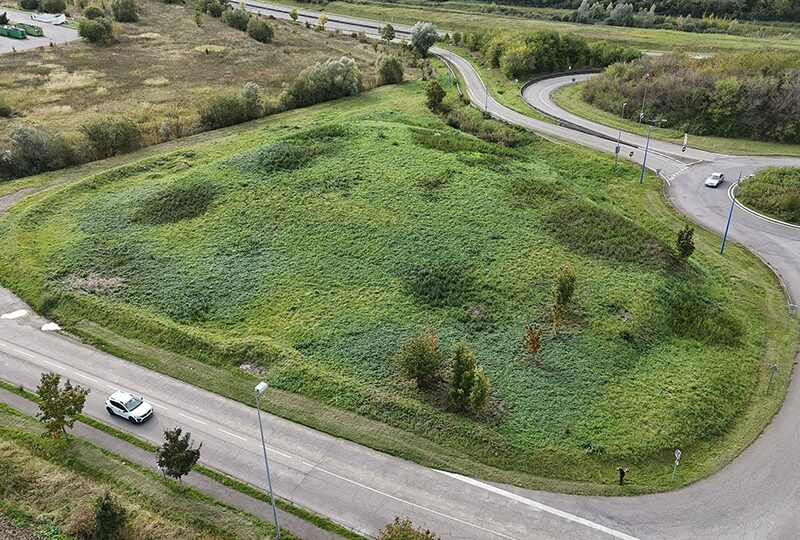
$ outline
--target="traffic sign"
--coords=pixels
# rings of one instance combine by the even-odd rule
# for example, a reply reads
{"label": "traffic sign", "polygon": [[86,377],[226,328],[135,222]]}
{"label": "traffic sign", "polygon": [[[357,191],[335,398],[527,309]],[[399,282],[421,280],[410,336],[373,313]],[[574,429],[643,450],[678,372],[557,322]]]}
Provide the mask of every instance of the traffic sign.
{"label": "traffic sign", "polygon": [[685,152],[687,148],[685,145],[683,146],[682,147],[682,152]]}
{"label": "traffic sign", "polygon": [[676,461],[680,461],[681,455],[682,455],[681,450],[677,449],[676,449],[674,453],[676,460]]}
{"label": "traffic sign", "polygon": [[632,151],[629,153],[629,157],[631,157],[631,159],[634,155],[634,151]]}

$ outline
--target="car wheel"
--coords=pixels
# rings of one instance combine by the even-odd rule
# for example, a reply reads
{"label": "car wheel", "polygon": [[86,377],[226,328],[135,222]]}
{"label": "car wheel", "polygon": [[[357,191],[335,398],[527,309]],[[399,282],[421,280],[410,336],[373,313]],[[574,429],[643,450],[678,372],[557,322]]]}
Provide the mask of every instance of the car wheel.
{"label": "car wheel", "polygon": [[114,416],[114,412],[113,411],[110,407],[106,407],[106,409],[110,415]]}
{"label": "car wheel", "polygon": [[138,423],[135,418],[131,416],[127,419],[133,424],[138,424]]}

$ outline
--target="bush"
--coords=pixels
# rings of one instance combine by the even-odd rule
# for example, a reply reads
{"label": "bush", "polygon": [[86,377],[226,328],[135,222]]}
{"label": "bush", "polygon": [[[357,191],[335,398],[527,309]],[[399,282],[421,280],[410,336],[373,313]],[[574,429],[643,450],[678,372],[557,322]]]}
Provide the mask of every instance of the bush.
{"label": "bush", "polygon": [[535,326],[529,325],[525,327],[525,333],[523,339],[523,348],[527,354],[528,354],[534,359],[536,359],[541,351],[542,347],[541,340],[541,333],[539,328]]}
{"label": "bush", "polygon": [[435,382],[442,365],[442,358],[439,351],[439,340],[435,331],[430,330],[422,332],[404,344],[395,356],[394,360],[405,376],[416,381],[419,388],[430,388]]}
{"label": "bush", "polygon": [[94,539],[99,540],[116,540],[121,530],[127,519],[127,513],[125,509],[109,492],[105,492],[104,494],[96,499],[93,505]]}
{"label": "bush", "polygon": [[281,95],[280,100],[282,107],[286,109],[305,106],[356,94],[360,90],[362,75],[353,58],[343,57],[339,59],[331,58],[324,62],[319,62],[314,65],[303,70],[293,82],[289,84]]}
{"label": "bush", "polygon": [[239,8],[240,9],[227,10],[223,13],[221,18],[222,22],[231,27],[241,31],[247,31],[250,18],[249,13],[244,10]]}
{"label": "bush", "polygon": [[382,55],[378,58],[377,65],[378,84],[380,85],[401,83],[403,79],[404,69],[401,61],[397,56],[389,54],[390,55]]}
{"label": "bush", "polygon": [[695,249],[694,241],[693,239],[694,229],[688,225],[687,225],[677,233],[676,245],[679,259],[686,261],[691,256]]}
{"label": "bush", "polygon": [[92,5],[87,7],[84,11],[84,17],[91,20],[100,18],[105,17],[105,13],[100,7]]}
{"label": "bush", "polygon": [[10,117],[12,113],[12,111],[11,107],[7,104],[2,96],[0,96],[0,117]]}
{"label": "bush", "polygon": [[569,264],[565,264],[558,269],[554,275],[553,298],[553,306],[552,310],[553,316],[553,330],[556,334],[561,326],[562,326],[566,316],[566,311],[574,293],[577,277],[576,273]]}
{"label": "bush", "polygon": [[84,19],[79,22],[79,28],[78,32],[80,37],[91,43],[105,43],[112,37],[113,31],[113,26],[111,21],[105,17],[100,17],[95,19]]}
{"label": "bush", "polygon": [[223,0],[198,0],[196,7],[197,10],[210,16],[218,19],[227,9],[227,3]]}
{"label": "bush", "polygon": [[428,530],[416,529],[408,518],[402,520],[396,516],[394,522],[386,525],[379,537],[379,540],[441,540],[439,536]]}
{"label": "bush", "polygon": [[254,119],[259,117],[262,115],[264,107],[261,97],[261,88],[256,84],[252,82],[248,82],[243,85],[241,92],[241,96],[243,100],[245,108],[245,113],[248,119]]}
{"label": "bush", "polygon": [[14,129],[0,156],[0,178],[8,179],[21,177],[59,169],[75,164],[77,160],[74,151],[61,136],[44,132],[28,126],[22,126]]}
{"label": "bush", "polygon": [[122,22],[135,22],[139,19],[138,14],[137,5],[135,0],[112,0],[111,5],[111,10],[115,21]]}
{"label": "bush", "polygon": [[38,10],[40,5],[38,0],[19,0],[19,4],[22,9],[29,10]]}
{"label": "bush", "polygon": [[477,366],[475,355],[470,349],[463,345],[458,345],[455,350],[452,362],[452,374],[448,394],[448,398],[453,405],[460,408],[465,408],[468,406],[475,376],[475,370]]}
{"label": "bush", "polygon": [[430,80],[426,88],[426,106],[432,111],[438,111],[440,108],[443,100],[446,95],[446,92],[437,80]]}
{"label": "bush", "polygon": [[211,130],[234,125],[244,122],[248,119],[246,107],[244,101],[240,96],[229,94],[225,94],[212,97],[199,111],[200,123],[203,129],[207,130]]}
{"label": "bush", "polygon": [[435,26],[431,23],[417,22],[412,28],[411,32],[412,36],[412,47],[422,58],[426,55],[428,51],[434,44],[438,38],[438,33]]}
{"label": "bush", "polygon": [[247,25],[247,32],[250,37],[262,43],[271,43],[274,37],[274,32],[271,26],[259,17],[251,17]]}
{"label": "bush", "polygon": [[137,124],[127,118],[119,117],[106,117],[84,124],[81,128],[86,140],[89,155],[96,159],[101,159],[131,152],[141,147],[141,132]]}
{"label": "bush", "polygon": [[65,0],[41,0],[39,3],[39,9],[44,12],[49,13],[62,13],[66,8],[66,4]]}

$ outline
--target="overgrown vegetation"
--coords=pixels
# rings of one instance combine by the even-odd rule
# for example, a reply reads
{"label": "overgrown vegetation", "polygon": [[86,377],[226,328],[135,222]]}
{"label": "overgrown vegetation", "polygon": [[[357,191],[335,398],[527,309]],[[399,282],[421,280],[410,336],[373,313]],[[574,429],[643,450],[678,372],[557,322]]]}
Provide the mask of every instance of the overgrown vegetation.
{"label": "overgrown vegetation", "polygon": [[769,167],[758,171],[754,177],[746,179],[739,184],[736,195],[742,203],[758,211],[791,223],[800,224],[800,167]]}
{"label": "overgrown vegetation", "polygon": [[[757,53],[744,53],[728,56],[720,55],[702,59],[693,58],[687,55],[674,54],[657,57],[644,57],[634,62],[617,63],[586,82],[581,96],[589,103],[603,110],[618,113],[622,102],[641,104],[646,87],[645,118],[655,115],[668,118],[671,125],[689,133],[790,143],[800,143],[800,130],[797,119],[800,114],[800,61],[799,55],[764,51]],[[640,106],[627,108],[628,118],[639,114]]]}
{"label": "overgrown vegetation", "polygon": [[394,522],[387,524],[379,536],[379,540],[440,540],[439,536],[427,529],[419,529],[414,527],[412,522],[408,518],[402,519],[396,517]]}
{"label": "overgrown vegetation", "polygon": [[[620,460],[635,465],[636,474],[624,489],[656,489],[668,484],[670,457],[676,443],[692,455],[683,472],[692,479],[719,466],[721,454],[735,456],[747,437],[726,438],[761,401],[759,367],[767,355],[789,366],[794,350],[782,295],[769,271],[733,247],[724,258],[717,255],[718,241],[700,230],[691,264],[677,264],[673,248],[677,231],[685,225],[662,201],[658,183],[648,178],[643,188],[629,189],[634,171],[587,151],[548,143],[514,130],[516,148],[492,144],[450,127],[426,110],[421,82],[383,87],[344,102],[275,116],[254,129],[100,173],[24,200],[0,222],[0,276],[34,307],[45,305],[61,325],[102,343],[158,369],[243,400],[250,398],[252,376],[238,366],[263,374],[277,395],[305,405],[279,409],[292,418],[426,463],[444,460],[483,473],[535,484],[532,475],[613,484]],[[454,375],[452,358],[461,342],[473,351],[492,387],[486,407],[477,414],[459,413],[446,397]],[[521,345],[525,326],[549,327],[554,299],[553,274],[568,260],[579,277],[557,336],[547,331],[535,362],[526,361]],[[438,332],[439,378],[430,370],[406,371],[393,359],[404,344],[430,327]],[[501,128],[465,107],[449,92],[443,105],[490,131]],[[161,199],[163,219],[142,219],[145,210]],[[72,288],[91,277],[117,287]],[[185,215],[178,212],[184,205],[197,210]],[[755,437],[765,419],[747,433]]]}
{"label": "overgrown vegetation", "polygon": [[284,109],[306,106],[357,94],[361,88],[363,76],[356,63],[352,58],[342,57],[338,59],[332,58],[305,69],[289,84],[280,96],[280,103]]}

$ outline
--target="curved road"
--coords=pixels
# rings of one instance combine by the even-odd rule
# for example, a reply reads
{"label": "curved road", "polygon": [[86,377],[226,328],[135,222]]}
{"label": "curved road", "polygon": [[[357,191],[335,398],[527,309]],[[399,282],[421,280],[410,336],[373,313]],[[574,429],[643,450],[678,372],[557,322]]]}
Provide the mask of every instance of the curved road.
{"label": "curved road", "polygon": [[[720,473],[677,492],[628,498],[584,497],[548,493],[486,483],[430,469],[267,415],[265,424],[273,463],[273,482],[278,495],[372,537],[396,515],[410,516],[415,523],[431,528],[447,539],[616,538],[794,538],[800,535],[800,468],[795,443],[800,435],[800,387],[793,380],[784,407],[760,438]],[[202,462],[265,489],[253,409],[90,348],[61,334],[41,331],[44,320],[29,313],[29,309],[9,291],[0,288],[0,374],[15,383],[34,388],[42,371],[56,371],[92,388],[86,412],[158,444],[162,428],[177,425],[191,431],[203,444]],[[721,232],[730,202],[726,190],[701,188],[700,181],[711,169],[724,171],[729,179],[772,163],[800,165],[800,160],[726,156],[694,150],[682,154],[676,146],[654,141],[648,163],[670,181],[669,197],[678,209],[707,228]],[[739,209],[735,215],[731,238],[746,245],[771,264],[783,278],[791,298],[800,298],[800,272],[795,264],[800,254],[800,230],[766,221]],[[433,50],[462,74],[470,100],[493,116],[549,136],[568,140],[603,151],[613,152],[617,133],[610,139],[538,121],[504,107],[491,98],[471,64],[454,54],[438,48]],[[133,389],[156,403],[156,418],[144,426],[130,426],[117,419],[109,419],[103,408],[103,398],[115,388]],[[526,98],[552,115],[568,119],[566,113],[552,108],[548,88],[565,81],[552,80],[529,88]],[[329,14],[329,27],[375,34],[381,24]],[[288,8],[249,2],[248,9],[288,18]],[[626,148],[634,149],[634,160],[640,159],[641,137],[625,134]],[[602,135],[608,128],[572,118]],[[315,21],[319,14],[301,10],[301,21]],[[409,31],[398,26],[398,35]]]}

